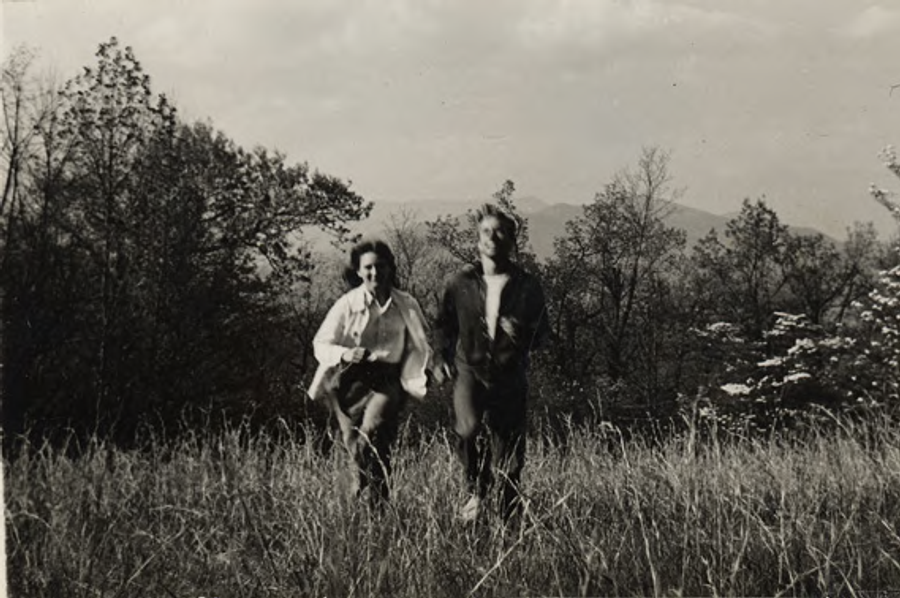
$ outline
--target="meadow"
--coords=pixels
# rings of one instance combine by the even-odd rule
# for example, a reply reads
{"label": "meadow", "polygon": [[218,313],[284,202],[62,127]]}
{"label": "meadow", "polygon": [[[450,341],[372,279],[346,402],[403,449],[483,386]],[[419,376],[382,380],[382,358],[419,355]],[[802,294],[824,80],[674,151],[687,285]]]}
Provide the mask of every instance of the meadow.
{"label": "meadow", "polygon": [[491,517],[469,526],[454,518],[461,501],[460,474],[447,434],[418,434],[406,427],[396,452],[392,506],[383,513],[374,512],[345,497],[345,455],[286,428],[275,436],[242,428],[187,436],[174,443],[148,440],[140,450],[124,451],[95,439],[75,458],[63,449],[33,446],[5,465],[11,596],[157,597],[320,596],[405,596],[742,595],[886,595],[900,591],[900,429],[886,421],[855,423],[833,421],[792,440],[701,434],[694,425],[662,442],[622,437],[614,428],[571,429],[565,443],[548,442],[538,433],[530,438],[524,481],[527,505],[519,525],[504,526]]}

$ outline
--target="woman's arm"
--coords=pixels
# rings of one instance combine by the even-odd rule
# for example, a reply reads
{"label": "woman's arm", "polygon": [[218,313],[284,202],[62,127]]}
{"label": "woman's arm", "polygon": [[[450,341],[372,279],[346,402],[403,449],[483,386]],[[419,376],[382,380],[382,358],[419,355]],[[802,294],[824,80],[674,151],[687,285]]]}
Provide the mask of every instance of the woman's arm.
{"label": "woman's arm", "polygon": [[348,315],[348,306],[346,296],[342,297],[331,307],[313,339],[314,354],[319,363],[328,366],[336,365],[340,362],[344,352],[354,347],[344,345],[344,332]]}

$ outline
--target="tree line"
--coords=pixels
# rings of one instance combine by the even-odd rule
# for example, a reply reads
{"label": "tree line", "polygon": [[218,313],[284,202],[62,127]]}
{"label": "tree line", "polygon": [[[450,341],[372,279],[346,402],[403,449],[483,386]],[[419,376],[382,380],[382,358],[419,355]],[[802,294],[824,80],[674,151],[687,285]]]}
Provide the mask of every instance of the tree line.
{"label": "tree line", "polygon": [[326,230],[339,242],[348,235],[347,223],[365,217],[372,207],[342,179],[287,161],[282,154],[261,148],[246,150],[207,123],[186,123],[165,96],[152,93],[150,80],[131,50],[114,38],[98,47],[95,64],[61,86],[45,85],[29,74],[32,56],[20,50],[4,66],[2,85],[4,112],[3,151],[7,166],[2,203],[2,224],[3,418],[8,437],[28,431],[44,434],[70,430],[108,435],[127,443],[143,425],[171,430],[181,418],[233,416],[289,410],[297,400],[296,386],[310,360],[309,342],[320,306],[306,289],[314,266],[300,231],[311,226]]}
{"label": "tree line", "polygon": [[[20,49],[4,64],[0,87],[5,118],[0,132],[5,170],[0,211],[0,286],[3,423],[6,437],[98,434],[129,445],[145,430],[163,434],[234,419],[298,422],[321,416],[305,401],[303,390],[314,366],[310,341],[330,302],[341,292],[338,263],[315,252],[306,237],[311,229],[325,230],[339,249],[353,241],[352,224],[368,216],[372,206],[344,180],[264,148],[244,149],[207,122],[185,122],[165,95],[155,94],[134,52],[114,38],[98,47],[95,63],[60,86],[34,76],[32,54]],[[826,399],[836,404],[889,403],[897,397],[896,309],[892,302],[896,259],[870,226],[853,225],[845,242],[791,232],[763,200],[745,200],[739,215],[689,248],[684,233],[665,224],[677,196],[665,151],[651,147],[603,187],[557,240],[552,257],[539,262],[530,249],[527,219],[516,209],[514,182],[507,181],[491,198],[519,221],[518,259],[542,278],[548,300],[554,340],[533,366],[532,395],[544,414],[587,421],[670,417],[687,409],[714,417],[762,418]],[[394,214],[383,235],[398,256],[400,282],[429,311],[437,305],[441,279],[474,253],[472,214],[420,221],[411,211]],[[879,191],[874,197],[892,209],[890,195]]]}

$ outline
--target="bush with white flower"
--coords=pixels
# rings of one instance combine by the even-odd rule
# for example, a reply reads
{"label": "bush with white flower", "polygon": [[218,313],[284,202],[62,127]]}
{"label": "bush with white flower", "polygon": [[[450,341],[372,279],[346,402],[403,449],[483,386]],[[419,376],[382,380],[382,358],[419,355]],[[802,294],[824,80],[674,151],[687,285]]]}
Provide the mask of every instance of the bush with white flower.
{"label": "bush with white flower", "polygon": [[[850,311],[838,325],[828,330],[812,323],[802,315],[778,313],[774,327],[765,334],[767,357],[759,359],[752,371],[741,371],[738,378],[719,387],[727,397],[743,397],[745,403],[768,408],[751,410],[757,418],[762,412],[766,418],[792,416],[815,405],[839,408],[862,405],[872,407],[900,407],[900,265],[880,270],[868,295],[853,304]],[[900,206],[893,193],[873,185],[870,189],[873,198],[887,209],[900,225]],[[893,147],[888,147],[881,154],[888,169],[900,179],[900,161]],[[900,259],[900,247],[894,247],[895,252]]]}

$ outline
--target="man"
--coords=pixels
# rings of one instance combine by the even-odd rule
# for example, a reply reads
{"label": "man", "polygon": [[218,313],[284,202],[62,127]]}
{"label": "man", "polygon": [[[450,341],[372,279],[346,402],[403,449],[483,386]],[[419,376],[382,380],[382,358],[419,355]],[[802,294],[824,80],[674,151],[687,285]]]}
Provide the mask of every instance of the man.
{"label": "man", "polygon": [[[530,351],[543,343],[549,331],[543,292],[538,280],[511,260],[516,241],[516,221],[494,206],[487,204],[478,211],[477,220],[479,264],[467,266],[449,280],[444,291],[435,328],[437,349],[436,363],[438,378],[455,376],[454,395],[455,428],[458,453],[464,467],[466,486],[470,496],[459,514],[464,521],[476,520],[496,474],[501,484],[501,513],[506,520],[517,511],[520,504],[518,486],[524,462],[525,450],[527,380],[526,373]],[[478,436],[485,428],[490,441],[485,445],[478,442]]]}

